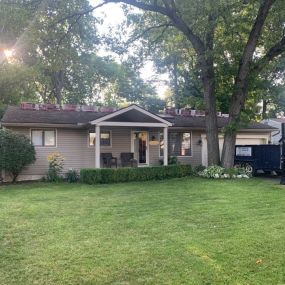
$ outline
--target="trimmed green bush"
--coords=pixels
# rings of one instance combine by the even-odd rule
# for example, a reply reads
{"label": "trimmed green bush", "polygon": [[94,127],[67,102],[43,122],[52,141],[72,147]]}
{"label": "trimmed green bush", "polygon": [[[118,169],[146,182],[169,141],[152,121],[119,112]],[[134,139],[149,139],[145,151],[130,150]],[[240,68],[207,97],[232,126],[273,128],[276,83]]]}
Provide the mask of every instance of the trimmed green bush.
{"label": "trimmed green bush", "polygon": [[191,165],[173,165],[169,166],[146,167],[138,168],[129,168],[107,169],[81,169],[80,174],[80,178],[81,182],[88,184],[102,184],[123,182],[136,181],[159,180],[170,178],[189,176],[193,174]]}
{"label": "trimmed green bush", "polygon": [[69,169],[65,175],[65,177],[67,181],[67,182],[71,183],[75,183],[78,182],[79,178],[79,176],[78,172],[74,169]]}
{"label": "trimmed green bush", "polygon": [[0,130],[0,170],[5,170],[11,174],[14,183],[18,176],[26,166],[33,163],[36,159],[36,155],[34,147],[31,142],[29,138],[23,135],[15,133],[9,130]]}

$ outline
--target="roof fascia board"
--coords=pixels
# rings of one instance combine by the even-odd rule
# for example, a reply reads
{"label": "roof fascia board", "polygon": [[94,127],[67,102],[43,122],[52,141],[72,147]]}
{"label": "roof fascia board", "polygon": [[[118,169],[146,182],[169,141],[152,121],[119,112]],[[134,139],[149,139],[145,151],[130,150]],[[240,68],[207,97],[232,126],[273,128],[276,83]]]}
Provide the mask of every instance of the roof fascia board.
{"label": "roof fascia board", "polygon": [[2,121],[1,126],[10,127],[49,127],[66,128],[81,128],[86,126],[85,124],[79,125],[81,124],[55,124],[37,123],[5,123],[3,122]]}
{"label": "roof fascia board", "polygon": [[135,122],[116,122],[106,121],[108,122],[103,121],[96,124],[96,125],[101,126],[110,126],[127,127],[167,127],[167,125],[163,123],[153,123]]}

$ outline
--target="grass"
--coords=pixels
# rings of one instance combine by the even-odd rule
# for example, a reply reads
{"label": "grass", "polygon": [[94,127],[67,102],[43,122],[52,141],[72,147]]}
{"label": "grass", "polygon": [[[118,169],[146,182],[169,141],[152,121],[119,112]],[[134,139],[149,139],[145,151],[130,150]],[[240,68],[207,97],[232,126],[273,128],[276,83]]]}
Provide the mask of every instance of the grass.
{"label": "grass", "polygon": [[93,186],[61,184],[47,184],[39,183],[0,187],[0,284],[6,285],[13,284],[89,284],[228,284],[285,284],[285,226],[285,187],[260,179],[227,181],[207,180],[196,178],[184,178],[157,182],[151,182]]}

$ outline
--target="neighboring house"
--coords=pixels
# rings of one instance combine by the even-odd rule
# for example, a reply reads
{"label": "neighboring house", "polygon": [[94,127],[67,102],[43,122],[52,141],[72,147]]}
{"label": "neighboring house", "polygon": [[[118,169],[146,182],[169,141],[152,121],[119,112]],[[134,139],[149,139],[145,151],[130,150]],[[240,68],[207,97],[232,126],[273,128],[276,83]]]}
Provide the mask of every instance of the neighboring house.
{"label": "neighboring house", "polygon": [[[103,108],[99,111],[82,105],[79,111],[72,108],[62,108],[49,105],[43,110],[44,105],[35,109],[35,104],[24,104],[20,107],[12,106],[8,107],[1,122],[2,127],[24,134],[31,138],[36,150],[37,161],[25,169],[18,179],[37,179],[46,174],[48,167],[47,157],[50,152],[60,152],[65,158],[64,170],[66,171],[71,168],[78,170],[82,168],[102,168],[101,153],[110,153],[117,158],[120,167],[120,154],[124,152],[132,152],[139,166],[149,166],[162,164],[167,165],[169,156],[176,156],[181,163],[196,165],[207,164],[207,144],[205,130],[205,117],[196,115],[192,116],[186,113],[179,115],[156,115],[134,104],[119,110]],[[237,136],[237,144],[267,144],[274,128],[258,123],[250,123],[248,127],[240,130]],[[217,121],[220,129],[227,123],[228,118],[220,116]],[[100,135],[100,140],[94,139]],[[219,142],[222,144],[222,134]],[[5,180],[9,179],[6,174]]]}
{"label": "neighboring house", "polygon": [[281,140],[282,136],[282,128],[281,130],[282,123],[285,123],[285,119],[284,117],[282,118],[276,118],[264,119],[262,122],[262,123],[272,127],[276,128],[276,130],[272,132],[271,139],[271,143],[274,144],[279,144]]}

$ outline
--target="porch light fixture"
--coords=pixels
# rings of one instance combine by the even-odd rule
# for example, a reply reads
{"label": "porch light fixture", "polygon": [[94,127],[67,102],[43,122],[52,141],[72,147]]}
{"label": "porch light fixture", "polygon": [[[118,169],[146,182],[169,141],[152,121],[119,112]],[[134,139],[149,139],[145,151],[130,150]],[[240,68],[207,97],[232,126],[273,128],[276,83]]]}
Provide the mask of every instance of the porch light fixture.
{"label": "porch light fixture", "polygon": [[151,140],[149,142],[150,145],[158,145],[159,143],[160,142],[156,139],[155,135],[152,135]]}
{"label": "porch light fixture", "polygon": [[198,147],[199,146],[202,146],[202,140],[200,138],[197,142]]}

